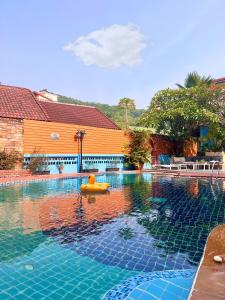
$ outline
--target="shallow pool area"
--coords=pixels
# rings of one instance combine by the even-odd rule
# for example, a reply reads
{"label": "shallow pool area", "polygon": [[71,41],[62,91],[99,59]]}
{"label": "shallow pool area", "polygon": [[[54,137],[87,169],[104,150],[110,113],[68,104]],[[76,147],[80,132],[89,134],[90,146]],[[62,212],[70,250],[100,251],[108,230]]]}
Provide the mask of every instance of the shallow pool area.
{"label": "shallow pool area", "polygon": [[[170,274],[171,278],[169,286],[173,286],[174,274],[169,272],[176,272],[178,280],[189,278],[188,284],[185,288],[185,297],[202,256],[206,240],[210,231],[219,224],[225,223],[225,181],[219,179],[212,181],[207,179],[158,176],[147,173],[141,174],[106,174],[96,177],[99,182],[110,182],[111,187],[108,193],[96,194],[81,194],[78,187],[88,181],[86,177],[33,182],[0,187],[0,299],[103,299],[113,295],[114,299],[134,299],[135,287],[127,291],[127,283],[134,282],[130,278],[138,278],[136,285],[142,285],[142,293],[145,286],[143,281],[157,279],[162,284],[162,274]],[[154,281],[148,284],[153,289]]]}

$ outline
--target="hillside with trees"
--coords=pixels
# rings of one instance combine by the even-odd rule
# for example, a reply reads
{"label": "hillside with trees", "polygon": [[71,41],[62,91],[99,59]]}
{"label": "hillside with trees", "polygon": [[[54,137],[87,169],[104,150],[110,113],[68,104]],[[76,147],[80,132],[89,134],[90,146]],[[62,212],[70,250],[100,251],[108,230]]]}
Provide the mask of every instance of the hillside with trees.
{"label": "hillside with trees", "polygon": [[[58,101],[62,103],[78,104],[81,105],[93,106],[97,108],[105,114],[110,118],[121,128],[125,129],[126,125],[125,114],[125,108],[114,105],[111,105],[94,102],[83,101],[69,97],[59,95],[58,97]],[[136,125],[138,118],[146,111],[143,109],[138,109],[134,108],[127,111],[127,115],[130,127]]]}

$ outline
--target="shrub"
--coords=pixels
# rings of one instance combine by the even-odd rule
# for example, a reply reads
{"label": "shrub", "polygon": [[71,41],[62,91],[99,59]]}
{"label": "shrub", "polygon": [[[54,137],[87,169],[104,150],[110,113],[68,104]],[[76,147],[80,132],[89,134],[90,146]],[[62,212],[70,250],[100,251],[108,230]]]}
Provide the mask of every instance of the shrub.
{"label": "shrub", "polygon": [[40,156],[34,156],[36,157],[31,157],[28,167],[28,168],[33,174],[37,171],[47,171],[48,167],[48,163],[47,165],[48,159],[46,157]]}
{"label": "shrub", "polygon": [[16,151],[6,152],[8,151],[2,150],[4,151],[0,151],[0,170],[10,170],[15,168],[16,163],[20,162],[22,159],[22,157],[20,153]]}
{"label": "shrub", "polygon": [[129,131],[128,134],[130,138],[130,142],[127,146],[128,150],[128,154],[125,155],[125,162],[131,164],[135,165],[137,168],[142,169],[144,163],[149,163],[151,162],[149,141],[150,133],[147,131]]}

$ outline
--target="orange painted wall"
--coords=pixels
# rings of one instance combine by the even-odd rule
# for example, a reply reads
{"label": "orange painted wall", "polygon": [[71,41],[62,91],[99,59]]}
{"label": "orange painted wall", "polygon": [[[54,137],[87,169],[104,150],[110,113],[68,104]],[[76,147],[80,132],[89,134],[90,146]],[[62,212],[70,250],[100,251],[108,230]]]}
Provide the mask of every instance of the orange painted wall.
{"label": "orange painted wall", "polygon": [[[124,146],[128,144],[128,138],[123,130],[117,130],[84,126],[69,124],[49,122],[28,120],[24,120],[24,154],[31,154],[35,152],[45,154],[69,154],[78,153],[78,142],[73,138],[77,130],[85,130],[87,134],[86,135],[83,142],[83,154],[124,154]],[[57,133],[60,135],[59,140],[51,140],[51,133]]]}

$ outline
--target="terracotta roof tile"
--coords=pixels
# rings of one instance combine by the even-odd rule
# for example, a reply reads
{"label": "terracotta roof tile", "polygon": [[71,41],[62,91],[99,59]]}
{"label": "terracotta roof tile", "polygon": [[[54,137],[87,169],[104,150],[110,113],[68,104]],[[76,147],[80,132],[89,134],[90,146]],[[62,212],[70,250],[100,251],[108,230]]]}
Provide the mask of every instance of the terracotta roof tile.
{"label": "terracotta roof tile", "polygon": [[49,117],[49,120],[53,122],[69,123],[88,126],[105,128],[114,129],[118,129],[117,125],[95,107],[91,107],[78,105],[58,103],[45,101],[37,101],[40,105],[46,112]]}
{"label": "terracotta roof tile", "polygon": [[81,106],[82,105],[64,104],[55,102],[47,101],[42,101],[38,100],[35,93],[28,89],[10,86],[0,85],[0,117],[24,119],[36,120],[45,121],[67,123],[96,127],[114,129],[118,129],[117,125],[95,107]]}
{"label": "terracotta roof tile", "polygon": [[220,77],[222,78],[214,79],[213,82],[218,83],[225,83],[225,77]]}
{"label": "terracotta roof tile", "polygon": [[28,89],[2,85],[0,85],[0,116],[3,117],[22,119],[41,120],[48,120],[46,113],[42,109],[37,103],[34,94]]}

